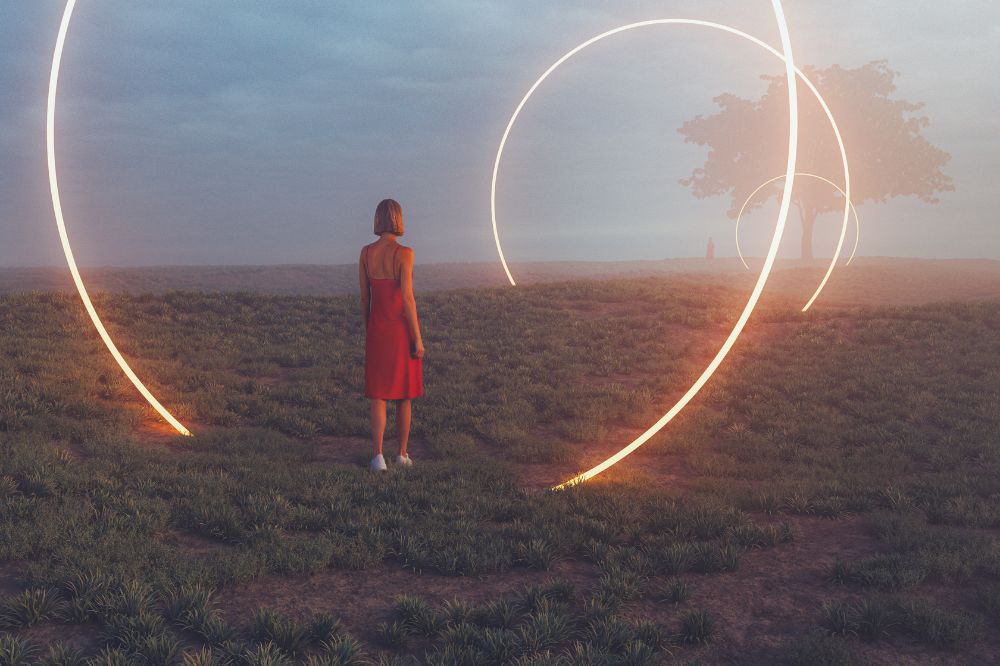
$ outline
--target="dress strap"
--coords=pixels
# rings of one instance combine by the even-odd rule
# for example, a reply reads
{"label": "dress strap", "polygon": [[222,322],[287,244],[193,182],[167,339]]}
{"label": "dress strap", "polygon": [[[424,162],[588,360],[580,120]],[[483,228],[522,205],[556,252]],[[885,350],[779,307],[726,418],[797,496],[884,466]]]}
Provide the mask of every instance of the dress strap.
{"label": "dress strap", "polygon": [[367,244],[363,249],[362,256],[363,254],[362,262],[364,267],[366,278],[370,279],[368,268],[367,259],[369,247]]}
{"label": "dress strap", "polygon": [[397,273],[396,266],[396,254],[399,247],[398,242],[394,248],[392,263],[395,278],[398,282],[399,276]]}

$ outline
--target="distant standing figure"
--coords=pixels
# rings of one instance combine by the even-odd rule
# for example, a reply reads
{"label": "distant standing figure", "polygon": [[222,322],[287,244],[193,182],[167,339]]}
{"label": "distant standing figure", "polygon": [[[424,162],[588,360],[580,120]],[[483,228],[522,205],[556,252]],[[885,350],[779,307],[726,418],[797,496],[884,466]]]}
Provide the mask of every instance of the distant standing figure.
{"label": "distant standing figure", "polygon": [[706,259],[713,260],[715,259],[715,246],[714,241],[711,236],[708,241],[707,249],[706,254]]}
{"label": "distant standing figure", "polygon": [[378,204],[374,219],[374,232],[380,239],[362,248],[359,264],[360,295],[365,329],[365,396],[371,399],[371,429],[374,452],[371,469],[384,472],[387,468],[382,449],[386,418],[386,400],[395,400],[397,405],[396,420],[400,451],[395,462],[402,466],[413,466],[407,450],[411,421],[411,400],[422,395],[422,359],[424,352],[412,286],[413,250],[400,244],[396,239],[404,233],[402,208],[395,200],[387,199]]}

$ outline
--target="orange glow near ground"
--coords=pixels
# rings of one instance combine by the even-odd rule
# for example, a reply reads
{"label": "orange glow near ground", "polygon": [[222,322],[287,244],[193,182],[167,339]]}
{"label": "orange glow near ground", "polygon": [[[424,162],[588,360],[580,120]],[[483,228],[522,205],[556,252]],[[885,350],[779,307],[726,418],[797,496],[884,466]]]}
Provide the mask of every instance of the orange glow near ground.
{"label": "orange glow near ground", "polygon": [[176,418],[171,415],[141,381],[120,353],[97,313],[92,303],[77,266],[66,230],[59,191],[56,166],[54,132],[58,77],[66,37],[76,0],[68,0],[60,26],[55,47],[50,77],[47,106],[47,121],[46,126],[48,170],[51,195],[55,217],[64,253],[75,284],[85,308],[97,331],[115,360],[132,383],[155,410],[179,433],[187,436],[191,434]]}
{"label": "orange glow near ground", "polygon": [[[736,247],[740,261],[742,262],[745,268],[749,269],[749,266],[745,260],[741,249],[739,237],[739,225],[747,207],[757,193],[765,187],[785,177],[783,175],[779,175],[765,182],[755,189],[747,198],[743,204],[736,219],[735,229],[736,243]],[[860,236],[860,224],[857,212],[851,201],[850,207],[855,223],[856,233],[854,246],[852,252],[845,265],[850,265],[857,252]],[[814,174],[806,172],[797,172],[796,176],[801,176],[808,177],[820,180],[829,184],[838,190],[846,198],[845,191],[832,181],[824,177]]]}
{"label": "orange glow near ground", "polygon": [[[705,385],[731,350],[754,310],[773,267],[788,216],[795,173],[798,132],[797,75],[801,77],[818,98],[829,116],[829,111],[815,89],[795,67],[787,25],[780,0],[772,0],[782,44],[782,53],[749,34],[721,24],[687,19],[660,19],[629,24],[603,33],[584,42],[561,57],[536,80],[516,108],[504,132],[498,149],[494,167],[491,194],[491,214],[496,245],[501,262],[511,284],[515,282],[504,257],[497,229],[495,197],[497,177],[504,147],[514,123],[527,101],[544,80],[564,62],[588,46],[613,35],[633,29],[655,25],[678,24],[702,26],[724,31],[744,38],[771,52],[784,61],[788,83],[789,111],[789,139],[784,188],[774,235],[760,275],[744,308],[731,332],[709,365],[676,404],[653,425],[617,453],[596,466],[558,485],[553,489],[563,489],[590,479],[614,465],[641,446],[675,417]],[[846,155],[838,132],[833,122],[844,161],[846,189],[849,193]],[[845,232],[849,209],[845,203]]]}

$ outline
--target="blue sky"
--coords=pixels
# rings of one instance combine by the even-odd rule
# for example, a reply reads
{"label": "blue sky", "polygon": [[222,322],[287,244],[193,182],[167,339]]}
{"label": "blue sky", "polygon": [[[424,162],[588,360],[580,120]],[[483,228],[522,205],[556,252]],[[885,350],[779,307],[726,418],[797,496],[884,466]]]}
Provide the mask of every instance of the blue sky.
{"label": "blue sky", "polygon": [[[372,209],[381,197],[392,196],[404,205],[408,234],[421,262],[493,259],[488,194],[495,148],[513,107],[534,79],[561,54],[585,38],[626,22],[661,17],[699,18],[729,23],[777,45],[776,26],[767,0],[711,2],[502,1],[476,0],[365,2],[194,0],[79,0],[68,39],[61,81],[57,139],[64,206],[77,257],[83,265],[350,263],[370,237]],[[734,252],[727,198],[697,200],[677,182],[705,159],[704,149],[684,143],[676,130],[687,118],[714,112],[713,97],[725,91],[755,97],[765,90],[759,75],[780,73],[780,63],[750,43],[701,29],[667,26],[620,35],[583,52],[551,78],[531,101],[511,138],[502,171],[498,205],[507,259],[646,259],[700,255],[710,234],[724,256]],[[943,3],[798,0],[785,7],[799,64],[856,66],[884,57],[900,74],[898,96],[926,103],[927,137],[954,156],[947,169],[958,187],[935,207],[908,198],[859,208],[864,228],[861,255],[1000,257],[996,178],[1000,170],[1000,80],[1000,4],[980,0]],[[0,265],[57,265],[63,261],[49,202],[44,150],[44,105],[51,51],[63,6],[61,0],[0,0],[0,173]],[[747,219],[745,245],[760,253],[772,231],[774,208],[768,205]],[[828,215],[817,233],[816,254],[831,252],[837,219]],[[790,257],[798,250],[797,229],[793,223],[784,244]]]}

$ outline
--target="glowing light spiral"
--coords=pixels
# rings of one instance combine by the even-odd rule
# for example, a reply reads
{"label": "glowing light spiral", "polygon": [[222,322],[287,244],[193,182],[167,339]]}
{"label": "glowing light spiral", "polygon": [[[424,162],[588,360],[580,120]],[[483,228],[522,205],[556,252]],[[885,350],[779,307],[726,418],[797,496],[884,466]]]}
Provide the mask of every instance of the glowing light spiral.
{"label": "glowing light spiral", "polygon": [[[735,28],[712,22],[688,19],[659,19],[628,24],[600,34],[578,45],[559,59],[536,80],[517,106],[501,138],[494,165],[491,192],[491,218],[496,246],[501,263],[512,286],[516,284],[505,259],[499,237],[496,214],[496,185],[504,148],[512,128],[526,103],[538,88],[559,66],[587,47],[608,37],[630,30],[657,25],[675,24],[707,27],[739,36],[765,49],[784,62],[788,83],[789,119],[789,138],[785,181],[775,230],[763,268],[747,302],[734,327],[717,353],[703,372],[674,406],[656,422],[617,453],[590,469],[556,486],[555,489],[563,489],[591,478],[611,467],[641,446],[675,417],[703,387],[719,367],[735,343],[754,310],[773,267],[787,219],[795,175],[799,118],[797,104],[797,77],[801,78],[818,99],[833,127],[840,148],[845,174],[845,191],[850,193],[850,180],[845,148],[835,121],[822,97],[812,84],[795,66],[786,21],[780,0],[772,0],[782,46],[780,52],[757,38]],[[837,252],[820,286],[803,310],[807,310],[826,284],[843,244],[848,218],[848,207],[845,203],[844,223]]]}
{"label": "glowing light spiral", "polygon": [[179,433],[186,436],[191,434],[157,399],[141,381],[119,351],[95,309],[77,266],[67,232],[60,197],[56,165],[54,130],[58,79],[65,41],[76,0],[68,0],[64,12],[57,36],[50,75],[47,104],[46,130],[48,171],[52,204],[62,246],[71,274],[84,306],[93,324],[110,353],[128,378],[152,407]]}
{"label": "glowing light spiral", "polygon": [[[784,178],[783,174],[762,183],[748,196],[742,205],[736,220],[735,227],[736,247],[739,259],[748,270],[749,266],[745,260],[741,249],[739,237],[739,225],[747,207],[757,193],[765,187]],[[860,223],[858,215],[853,203],[850,202],[851,213],[855,223],[856,234],[852,252],[844,266],[850,265],[857,252],[860,238]],[[817,179],[829,184],[846,197],[844,190],[831,180],[821,176],[807,172],[797,172],[796,175]]]}
{"label": "glowing light spiral", "polygon": [[[784,60],[782,53],[763,41],[747,33],[723,24],[693,19],[655,19],[625,25],[600,34],[578,45],[564,55],[551,66],[534,82],[515,109],[506,127],[499,144],[494,164],[491,187],[491,221],[495,243],[501,264],[512,287],[516,284],[505,258],[499,236],[496,209],[496,187],[504,149],[510,133],[523,108],[540,85],[561,65],[575,55],[589,46],[608,37],[633,29],[667,24],[700,26],[715,29],[741,37],[759,46],[778,58]],[[850,217],[849,195],[850,187],[849,169],[845,146],[837,123],[825,100],[813,83],[807,78],[803,72],[793,65],[794,72],[809,89],[823,110],[835,135],[844,171],[845,193],[845,203],[840,237],[833,257],[821,282],[801,311],[808,311],[822,292],[831,276],[842,251]],[[776,13],[781,10],[780,6],[775,8]]]}

